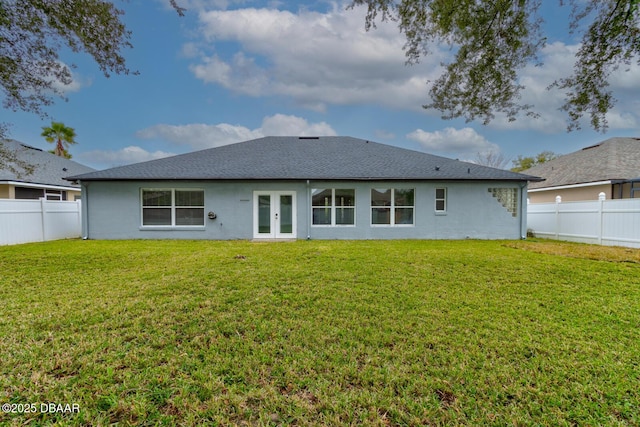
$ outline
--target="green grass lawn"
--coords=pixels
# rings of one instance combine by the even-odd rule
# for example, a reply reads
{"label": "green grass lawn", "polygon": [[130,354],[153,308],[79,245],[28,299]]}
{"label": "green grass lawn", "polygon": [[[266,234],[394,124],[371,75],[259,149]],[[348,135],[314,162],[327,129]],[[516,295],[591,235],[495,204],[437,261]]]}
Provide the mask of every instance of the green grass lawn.
{"label": "green grass lawn", "polygon": [[[35,404],[36,413],[0,413],[0,425],[343,425],[640,425],[640,251],[535,240],[518,242],[456,241],[303,241],[283,243],[164,241],[65,241],[0,247],[0,402],[19,412],[22,404]],[[40,412],[42,403],[77,405],[79,411],[68,413]]]}

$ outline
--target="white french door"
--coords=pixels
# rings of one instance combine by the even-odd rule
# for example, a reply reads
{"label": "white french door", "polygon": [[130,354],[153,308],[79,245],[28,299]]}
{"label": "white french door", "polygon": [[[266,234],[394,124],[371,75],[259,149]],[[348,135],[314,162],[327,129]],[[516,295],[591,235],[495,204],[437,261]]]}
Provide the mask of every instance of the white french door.
{"label": "white french door", "polygon": [[293,191],[254,191],[253,204],[254,238],[271,238],[276,239],[280,238],[289,239],[296,238],[296,193]]}

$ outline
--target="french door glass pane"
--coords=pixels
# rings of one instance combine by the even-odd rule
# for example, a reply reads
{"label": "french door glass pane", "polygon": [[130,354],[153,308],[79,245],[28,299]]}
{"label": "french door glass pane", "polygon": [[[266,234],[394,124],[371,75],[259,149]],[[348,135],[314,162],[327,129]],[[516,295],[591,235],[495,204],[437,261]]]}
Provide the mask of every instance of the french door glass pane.
{"label": "french door glass pane", "polygon": [[258,233],[271,233],[271,199],[270,195],[258,195]]}
{"label": "french door glass pane", "polygon": [[280,233],[292,233],[293,229],[292,195],[280,195]]}

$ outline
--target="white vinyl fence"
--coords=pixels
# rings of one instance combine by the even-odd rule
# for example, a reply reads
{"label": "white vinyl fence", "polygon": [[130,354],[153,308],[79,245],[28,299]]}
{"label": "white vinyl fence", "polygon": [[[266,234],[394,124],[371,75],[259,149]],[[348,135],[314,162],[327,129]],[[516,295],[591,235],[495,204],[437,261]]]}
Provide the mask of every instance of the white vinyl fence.
{"label": "white vinyl fence", "polygon": [[579,242],[640,248],[640,199],[627,199],[605,200],[602,192],[598,201],[564,202],[558,197],[554,203],[529,204],[527,208],[527,228],[533,232],[536,237],[540,237]]}
{"label": "white vinyl fence", "polygon": [[36,200],[26,200],[0,199],[0,245],[5,245],[32,242],[37,242],[70,238],[77,238],[81,236],[81,201],[48,201],[44,199]]}

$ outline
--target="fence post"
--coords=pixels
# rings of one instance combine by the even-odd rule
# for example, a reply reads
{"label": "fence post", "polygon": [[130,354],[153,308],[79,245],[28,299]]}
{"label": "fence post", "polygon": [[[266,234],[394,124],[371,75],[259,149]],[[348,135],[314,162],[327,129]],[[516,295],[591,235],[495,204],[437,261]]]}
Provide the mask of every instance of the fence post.
{"label": "fence post", "polygon": [[42,242],[46,241],[46,235],[47,237],[46,228],[46,222],[47,224],[46,217],[46,198],[40,198],[41,215],[42,233]]}
{"label": "fence post", "polygon": [[555,237],[557,240],[559,239],[560,221],[559,207],[562,200],[561,196],[559,194],[555,199],[555,204],[556,202],[555,209],[556,224],[555,229]]}
{"label": "fence post", "polygon": [[598,196],[598,200],[599,202],[598,207],[599,221],[598,240],[598,244],[602,244],[603,233],[604,223],[604,214],[603,210],[604,206],[604,202],[606,198],[606,194],[604,192],[600,192]]}

